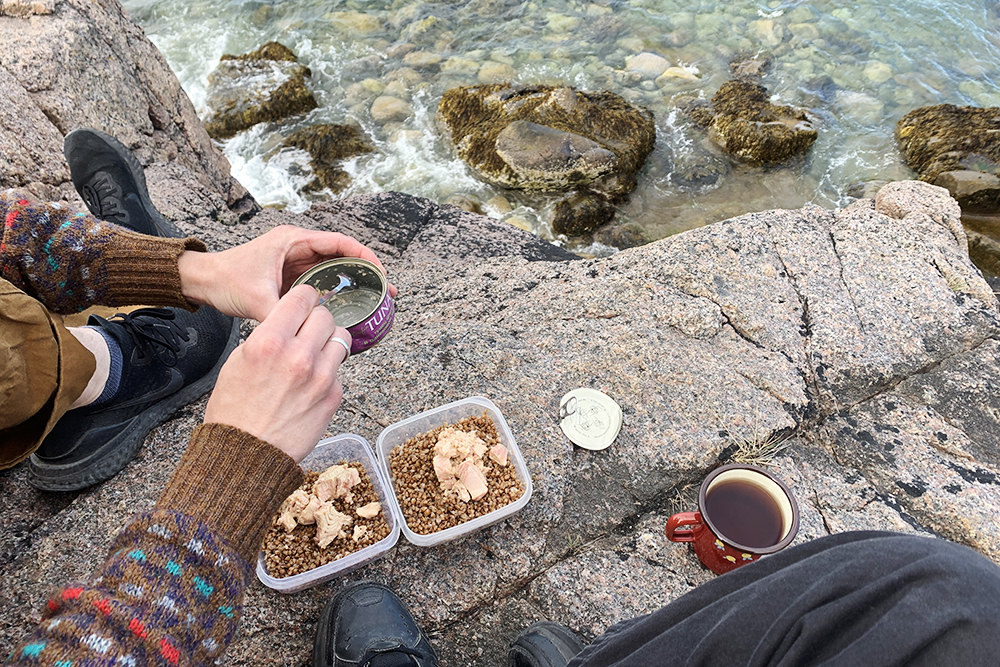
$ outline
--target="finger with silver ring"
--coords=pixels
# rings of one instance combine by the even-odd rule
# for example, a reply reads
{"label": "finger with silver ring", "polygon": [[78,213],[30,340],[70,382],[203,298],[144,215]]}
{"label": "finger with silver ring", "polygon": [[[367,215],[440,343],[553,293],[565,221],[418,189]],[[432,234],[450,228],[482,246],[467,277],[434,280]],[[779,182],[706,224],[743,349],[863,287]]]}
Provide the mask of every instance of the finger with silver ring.
{"label": "finger with silver ring", "polygon": [[343,338],[337,335],[334,335],[329,338],[329,342],[335,342],[343,346],[345,350],[346,354],[344,361],[345,361],[350,357],[351,351],[351,347],[349,343]]}

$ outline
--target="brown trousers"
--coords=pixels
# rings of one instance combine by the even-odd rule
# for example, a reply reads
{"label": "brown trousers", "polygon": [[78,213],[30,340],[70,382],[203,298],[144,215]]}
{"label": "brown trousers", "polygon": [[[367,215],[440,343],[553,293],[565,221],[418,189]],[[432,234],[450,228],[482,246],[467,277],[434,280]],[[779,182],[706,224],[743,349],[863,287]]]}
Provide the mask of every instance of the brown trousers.
{"label": "brown trousers", "polygon": [[0,383],[0,469],[8,468],[24,460],[37,448],[74,401],[82,394],[96,368],[95,358],[66,328],[86,322],[83,316],[64,317],[48,311],[43,305],[7,281],[0,279],[0,369],[4,370]]}

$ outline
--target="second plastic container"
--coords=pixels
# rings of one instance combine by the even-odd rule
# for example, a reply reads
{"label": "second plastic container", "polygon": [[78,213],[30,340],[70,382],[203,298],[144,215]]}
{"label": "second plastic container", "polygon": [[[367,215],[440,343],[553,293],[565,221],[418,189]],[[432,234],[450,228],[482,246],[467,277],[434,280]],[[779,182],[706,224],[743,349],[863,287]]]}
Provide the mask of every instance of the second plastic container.
{"label": "second plastic container", "polygon": [[[444,405],[418,414],[391,425],[382,431],[377,440],[376,451],[380,468],[392,491],[389,502],[394,503],[393,512],[401,521],[401,528],[404,535],[411,543],[421,546],[432,546],[451,541],[503,520],[523,508],[529,501],[532,491],[532,482],[523,458],[514,438],[498,407],[485,397],[475,396]],[[519,499],[490,513],[450,528],[427,535],[415,534],[407,524],[396,498],[389,462],[390,452],[411,438],[446,424],[452,424],[467,417],[481,416],[485,412],[495,425],[501,443],[507,448],[509,461],[513,466],[518,479],[524,486],[524,493]]]}

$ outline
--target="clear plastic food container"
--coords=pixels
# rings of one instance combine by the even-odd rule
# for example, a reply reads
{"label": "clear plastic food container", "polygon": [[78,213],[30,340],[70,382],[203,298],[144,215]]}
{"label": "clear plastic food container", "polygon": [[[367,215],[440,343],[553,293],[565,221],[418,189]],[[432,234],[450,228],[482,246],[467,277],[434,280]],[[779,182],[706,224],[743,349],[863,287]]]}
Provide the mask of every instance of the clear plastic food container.
{"label": "clear plastic food container", "polygon": [[267,573],[263,551],[259,552],[256,570],[257,576],[264,585],[283,593],[292,593],[315,586],[352,571],[381,556],[396,544],[399,538],[401,521],[398,513],[398,504],[392,494],[383,470],[376,461],[366,440],[355,434],[341,434],[320,441],[315,448],[300,464],[304,470],[320,472],[341,462],[360,463],[366,472],[382,505],[382,511],[390,529],[388,536],[365,548],[300,574],[282,578],[273,578]]}
{"label": "clear plastic food container", "polygon": [[[522,509],[528,502],[532,493],[532,483],[522,455],[509,428],[498,407],[485,397],[475,396],[447,404],[418,414],[391,425],[382,431],[377,440],[376,450],[381,471],[392,489],[390,500],[393,504],[393,512],[400,520],[402,532],[411,543],[420,546],[432,546],[451,541],[479,530],[502,520]],[[524,484],[524,493],[519,499],[490,513],[450,528],[426,535],[414,533],[407,524],[395,494],[389,464],[389,455],[394,448],[403,444],[409,439],[446,424],[452,424],[467,417],[481,416],[485,412],[495,424],[500,441],[508,450],[508,460],[513,465],[516,476]]]}

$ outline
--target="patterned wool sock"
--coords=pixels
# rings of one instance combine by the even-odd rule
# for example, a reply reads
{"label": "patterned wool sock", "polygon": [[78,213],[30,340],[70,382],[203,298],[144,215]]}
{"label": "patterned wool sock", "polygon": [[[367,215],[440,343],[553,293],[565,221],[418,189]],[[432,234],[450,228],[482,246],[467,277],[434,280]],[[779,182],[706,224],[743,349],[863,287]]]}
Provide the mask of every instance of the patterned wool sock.
{"label": "patterned wool sock", "polygon": [[100,396],[89,405],[91,406],[98,406],[108,402],[115,398],[120,385],[123,371],[123,355],[118,341],[101,327],[97,326],[87,326],[86,328],[92,329],[100,333],[107,343],[110,355],[110,367],[107,380],[104,388]]}

